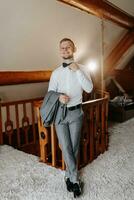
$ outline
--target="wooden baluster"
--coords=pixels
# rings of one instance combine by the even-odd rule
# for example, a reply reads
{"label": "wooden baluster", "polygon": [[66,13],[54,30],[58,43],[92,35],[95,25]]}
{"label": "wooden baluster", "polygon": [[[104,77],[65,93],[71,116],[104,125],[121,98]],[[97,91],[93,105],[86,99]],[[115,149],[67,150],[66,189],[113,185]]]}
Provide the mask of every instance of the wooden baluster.
{"label": "wooden baluster", "polygon": [[[82,148],[83,154],[83,163],[81,164],[85,164],[83,165],[87,164],[88,160],[87,152],[87,148],[88,140],[84,138],[83,141],[82,145],[83,143],[82,147],[84,148]],[[89,134],[85,134],[87,135]],[[86,136],[86,137],[87,137],[88,136]]]}
{"label": "wooden baluster", "polygon": [[90,163],[94,158],[94,140],[93,136],[94,138],[93,129],[93,108],[91,105],[90,110],[90,114],[89,112],[90,120],[90,125],[89,123],[90,129]]}
{"label": "wooden baluster", "polygon": [[56,136],[55,128],[53,124],[51,126],[51,145],[52,159],[52,166],[54,166],[55,168],[56,164],[56,152],[57,148],[55,147],[57,147]]}
{"label": "wooden baluster", "polygon": [[101,106],[101,152],[102,154],[105,150],[105,129],[104,131],[105,127],[105,112],[104,101]]}
{"label": "wooden baluster", "polygon": [[104,151],[106,151],[106,104],[105,100],[103,100],[104,104]]}
{"label": "wooden baluster", "polygon": [[96,105],[94,105],[93,108],[93,139],[94,143],[93,141],[94,145],[94,158],[98,157],[97,156],[97,154],[96,149],[97,151],[96,146],[96,142],[97,136],[96,131],[97,133],[96,126]]}
{"label": "wooden baluster", "polygon": [[87,106],[87,109],[84,111],[87,112],[86,119],[87,117],[86,121],[87,131],[87,146],[89,149],[87,149],[87,162],[90,162],[91,161],[90,158],[90,121],[91,123],[90,118],[90,108],[91,107]]}
{"label": "wooden baluster", "polygon": [[83,165],[87,164],[88,160],[88,154],[87,147],[89,143],[89,126],[90,120],[87,113],[85,113],[90,111],[88,111],[89,109],[85,107],[85,109],[83,109],[85,112],[83,123],[82,132],[81,142],[82,148],[81,147],[83,158],[81,165]]}
{"label": "wooden baluster", "polygon": [[0,105],[0,145],[3,144],[3,138],[2,125],[2,111],[1,102]]}
{"label": "wooden baluster", "polygon": [[[88,163],[90,156],[90,154],[88,150],[88,144],[90,147],[90,109],[87,105],[83,107],[84,109],[83,108],[84,112],[84,118],[83,129],[82,129],[84,133],[82,139],[82,147],[81,152],[82,150],[82,156],[84,164]],[[83,166],[83,163],[82,164]]]}
{"label": "wooden baluster", "polygon": [[25,137],[25,144],[28,144],[28,136],[29,124],[29,120],[27,116],[26,115],[26,103],[23,103],[23,112],[24,116],[22,120],[22,126],[24,131]]}
{"label": "wooden baluster", "polygon": [[99,104],[98,102],[98,122],[97,131],[98,135],[99,147],[98,152],[99,150],[99,154],[102,152],[101,147],[102,149],[101,144],[101,103],[102,105],[101,101]]}
{"label": "wooden baluster", "polygon": [[105,110],[106,108],[105,115],[105,124],[106,138],[106,151],[108,148],[108,141],[109,143],[108,139],[109,141],[108,136],[108,100],[106,100],[105,103]]}
{"label": "wooden baluster", "polygon": [[46,128],[44,127],[43,126],[42,121],[40,116],[39,107],[36,107],[37,113],[38,126],[39,136],[40,150],[40,161],[43,162],[47,163],[47,155],[48,157],[47,152],[46,146],[48,143],[48,132]]}
{"label": "wooden baluster", "polygon": [[95,107],[95,124],[94,128],[95,138],[95,146],[96,158],[98,156],[100,152],[99,151],[99,145],[100,147],[99,142],[99,138],[100,140],[99,135],[98,129],[99,123],[99,106],[98,103]]}
{"label": "wooden baluster", "polygon": [[17,143],[19,148],[21,144],[20,143],[20,134],[19,121],[19,115],[18,108],[18,104],[15,104],[15,109],[16,121],[17,135]]}
{"label": "wooden baluster", "polygon": [[62,153],[62,170],[65,170],[66,168],[63,155]]}
{"label": "wooden baluster", "polygon": [[98,138],[98,142],[99,148],[98,146],[99,150],[98,148],[99,153],[101,153],[101,120],[100,111],[101,103],[97,105],[98,119],[97,130]]}
{"label": "wooden baluster", "polygon": [[9,105],[7,105],[6,108],[7,121],[5,123],[5,132],[8,137],[9,145],[12,145],[12,141],[13,129],[13,123],[10,119],[10,116]]}
{"label": "wooden baluster", "polygon": [[33,139],[33,143],[36,144],[36,136],[35,123],[35,115],[34,108],[34,104],[35,103],[31,102],[31,106],[32,118],[32,127]]}
{"label": "wooden baluster", "polygon": [[41,127],[39,134],[40,148],[40,161],[47,163],[48,161],[47,162],[48,157],[46,145],[48,144],[48,134],[47,129],[42,128],[44,129],[42,129]]}

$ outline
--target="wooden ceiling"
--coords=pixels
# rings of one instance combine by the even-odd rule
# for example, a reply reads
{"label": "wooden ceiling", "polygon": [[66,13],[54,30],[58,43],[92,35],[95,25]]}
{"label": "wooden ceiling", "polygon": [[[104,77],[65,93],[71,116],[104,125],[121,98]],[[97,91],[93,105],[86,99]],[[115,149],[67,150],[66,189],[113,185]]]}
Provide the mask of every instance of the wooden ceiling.
{"label": "wooden ceiling", "polygon": [[109,20],[117,24],[122,27],[129,29],[134,28],[134,17],[130,15],[114,5],[109,2],[105,0],[57,0],[59,1],[75,7],[94,15],[101,18]]}
{"label": "wooden ceiling", "polygon": [[121,58],[126,51],[134,44],[134,17],[130,15],[114,5],[105,0],[80,0],[56,0],[62,2],[80,9],[84,11],[94,15],[100,18],[107,20],[109,20],[122,27],[128,30],[126,33],[126,35],[121,39],[117,45],[108,56],[104,62],[104,75],[106,76],[111,73],[112,73],[116,64]]}
{"label": "wooden ceiling", "polygon": [[106,77],[109,73],[109,75],[113,75],[114,69],[116,65],[116,64],[124,54],[134,43],[134,31],[127,31],[127,32],[124,36],[118,43],[116,46],[111,52],[105,60],[104,63],[104,73]]}

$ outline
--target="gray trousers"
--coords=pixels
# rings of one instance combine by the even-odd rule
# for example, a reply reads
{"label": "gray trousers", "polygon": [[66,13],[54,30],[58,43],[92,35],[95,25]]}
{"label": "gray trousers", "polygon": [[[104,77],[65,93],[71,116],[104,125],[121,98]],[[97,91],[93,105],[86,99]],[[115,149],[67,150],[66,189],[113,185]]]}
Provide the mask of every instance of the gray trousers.
{"label": "gray trousers", "polygon": [[78,174],[77,163],[77,159],[79,148],[80,139],[81,135],[81,130],[83,118],[83,113],[82,108],[78,108],[80,109],[72,110],[74,111],[67,110],[66,116],[64,120],[62,122],[58,123],[55,124],[57,136],[60,144],[65,162],[66,166],[66,170],[65,175],[67,178],[70,178],[70,181],[74,183],[77,182],[78,182]]}

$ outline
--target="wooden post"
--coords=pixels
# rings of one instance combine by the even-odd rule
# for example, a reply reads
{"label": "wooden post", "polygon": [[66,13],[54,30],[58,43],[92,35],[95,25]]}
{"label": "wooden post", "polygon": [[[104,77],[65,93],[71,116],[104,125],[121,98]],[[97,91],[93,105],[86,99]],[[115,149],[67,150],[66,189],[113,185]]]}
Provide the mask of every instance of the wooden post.
{"label": "wooden post", "polygon": [[51,144],[52,158],[52,166],[56,167],[56,148],[57,150],[56,146],[57,148],[56,138],[56,134],[54,125],[52,123],[51,128]]}
{"label": "wooden post", "polygon": [[46,148],[45,148],[48,143],[48,133],[47,129],[43,126],[40,115],[39,108],[39,107],[36,108],[37,112],[38,126],[39,133],[39,137],[40,149],[40,161],[45,162],[47,162],[47,155]]}

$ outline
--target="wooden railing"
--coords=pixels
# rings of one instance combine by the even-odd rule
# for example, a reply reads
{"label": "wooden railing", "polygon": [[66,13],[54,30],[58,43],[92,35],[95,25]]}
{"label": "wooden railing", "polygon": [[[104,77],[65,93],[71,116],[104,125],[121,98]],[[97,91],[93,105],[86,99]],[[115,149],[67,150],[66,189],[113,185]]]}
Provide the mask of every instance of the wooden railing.
{"label": "wooden railing", "polygon": [[[0,103],[0,144],[7,144],[26,152],[35,154],[40,156],[41,161],[53,166],[60,168],[65,169],[65,165],[63,156],[61,150],[59,146],[54,125],[52,125],[48,128],[44,128],[41,119],[39,110],[42,102],[43,98],[35,98],[37,99],[32,99],[17,101],[8,102]],[[108,130],[107,126],[108,112],[108,94],[105,92],[103,97],[99,98],[102,94],[102,92],[98,93],[99,92],[92,94],[90,98],[96,98],[89,101],[84,102],[82,106],[84,113],[84,117],[81,138],[79,156],[78,163],[80,168],[84,166],[95,159],[99,154],[107,150],[108,146]],[[36,126],[38,121],[38,127]]]}
{"label": "wooden railing", "polygon": [[[39,139],[38,134],[38,130],[36,116],[35,112],[34,103],[35,100],[39,101],[40,100],[44,98],[42,97],[40,98],[32,99],[16,101],[8,102],[1,102],[0,100],[0,144],[8,144],[29,153],[33,153],[34,154],[39,155],[39,147],[38,143]],[[50,78],[52,71],[48,70],[44,71],[0,71],[0,86],[14,85],[23,84],[33,83],[48,82]]]}
{"label": "wooden railing", "polygon": [[[61,150],[59,146],[54,125],[48,128],[44,128],[42,124],[39,111],[41,103],[43,99],[42,97],[40,98],[32,99],[16,101],[8,102],[0,102],[0,144],[7,144],[24,151],[32,154],[40,155],[40,160],[52,166],[61,168],[65,170],[65,165],[63,156]],[[84,102],[82,106],[84,111],[84,117],[81,138],[79,156],[78,162],[79,168],[84,166],[96,158],[100,154],[107,150],[108,146],[108,130],[107,126],[108,112],[108,94],[103,92],[94,92],[89,96],[84,94]],[[46,72],[38,72],[38,77],[31,76],[31,73],[36,76],[36,72],[19,72],[14,72],[0,72],[0,85],[4,85],[26,83],[30,83],[44,81],[48,81],[50,76],[51,72]],[[10,75],[10,81],[7,80],[6,75]],[[13,79],[13,74],[17,78]],[[90,101],[87,100],[90,99]]]}
{"label": "wooden railing", "polygon": [[[104,93],[104,97],[89,101],[83,103],[82,108],[83,106],[84,116],[83,125],[82,129],[80,147],[78,163],[79,167],[80,168],[84,166],[95,159],[98,155],[102,153],[108,149],[108,128],[107,124],[108,116],[108,99],[109,97],[107,93]],[[35,105],[37,111],[38,125],[39,134],[40,150],[40,161],[41,161],[58,168],[65,169],[65,165],[62,153],[60,147],[59,147],[55,129],[54,125],[50,125],[52,126],[48,128],[43,127],[39,111],[42,101],[37,101],[36,100]],[[95,95],[99,96],[103,93],[98,93]]]}
{"label": "wooden railing", "polygon": [[[38,147],[36,144],[38,143],[38,134],[37,123],[37,119],[34,106],[34,100],[38,101],[42,99],[43,98],[35,98],[37,99],[32,99],[16,101],[0,103],[0,144],[7,144],[19,149],[28,152],[36,154],[34,149]],[[37,153],[39,149],[36,149]]]}

